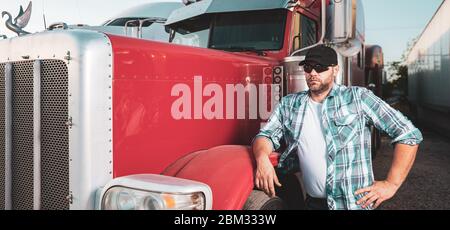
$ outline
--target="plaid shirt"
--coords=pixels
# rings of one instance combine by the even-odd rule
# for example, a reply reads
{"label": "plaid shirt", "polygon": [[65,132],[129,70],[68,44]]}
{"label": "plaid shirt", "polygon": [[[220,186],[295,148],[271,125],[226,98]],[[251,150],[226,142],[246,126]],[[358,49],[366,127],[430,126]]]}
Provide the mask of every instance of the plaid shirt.
{"label": "plaid shirt", "polygon": [[[411,145],[417,145],[423,140],[421,132],[404,116],[398,111],[394,109],[366,88],[358,87],[348,87],[335,84],[329,94],[323,102],[322,111],[322,121],[327,148],[327,167],[326,190],[328,206],[330,210],[341,209],[362,209],[360,205],[356,205],[356,201],[362,198],[364,194],[354,195],[356,190],[373,185],[374,180],[371,153],[371,135],[370,126],[372,125],[388,134],[393,139],[391,144],[400,143]],[[266,137],[272,142],[274,151],[280,147],[280,141],[283,136],[288,148],[281,154],[278,167],[285,173],[299,171],[299,162],[297,152],[297,147],[309,96],[308,91],[288,95],[283,98],[265,125],[256,137]]]}

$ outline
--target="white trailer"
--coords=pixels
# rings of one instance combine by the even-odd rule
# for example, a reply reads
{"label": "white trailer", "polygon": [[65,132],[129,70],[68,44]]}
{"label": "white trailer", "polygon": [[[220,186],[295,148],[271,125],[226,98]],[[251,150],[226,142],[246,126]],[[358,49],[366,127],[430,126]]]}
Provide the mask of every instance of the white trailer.
{"label": "white trailer", "polygon": [[450,1],[443,1],[433,17],[428,24],[411,50],[407,58],[408,72],[408,96],[413,114],[420,122],[435,128],[442,133],[448,135],[450,132],[450,44]]}

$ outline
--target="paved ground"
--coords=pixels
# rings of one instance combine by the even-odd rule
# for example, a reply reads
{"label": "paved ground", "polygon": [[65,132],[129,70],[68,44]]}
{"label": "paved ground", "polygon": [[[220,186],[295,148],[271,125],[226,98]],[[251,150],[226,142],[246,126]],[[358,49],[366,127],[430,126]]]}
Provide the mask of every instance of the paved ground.
{"label": "paved ground", "polygon": [[[428,129],[421,129],[424,139],[419,149],[415,163],[408,177],[395,196],[390,200],[384,202],[379,209],[392,210],[429,209],[450,209],[450,139],[444,138]],[[374,161],[374,171],[376,180],[380,180],[385,179],[392,160],[393,149],[390,145],[390,139],[387,137],[383,137],[380,151]]]}

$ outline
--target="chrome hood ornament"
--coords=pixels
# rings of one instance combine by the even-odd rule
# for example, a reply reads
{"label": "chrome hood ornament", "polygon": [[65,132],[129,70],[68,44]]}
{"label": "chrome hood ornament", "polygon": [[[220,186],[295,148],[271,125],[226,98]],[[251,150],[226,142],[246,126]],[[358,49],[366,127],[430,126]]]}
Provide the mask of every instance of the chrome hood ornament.
{"label": "chrome hood ornament", "polygon": [[7,28],[14,32],[18,34],[18,36],[30,33],[23,30],[23,29],[28,23],[30,19],[32,10],[32,3],[31,1],[28,5],[27,9],[24,11],[22,6],[20,6],[20,10],[18,15],[17,16],[14,20],[14,22],[12,21],[12,17],[10,13],[5,11],[2,12],[2,19],[6,14],[9,18],[7,19],[5,24]]}

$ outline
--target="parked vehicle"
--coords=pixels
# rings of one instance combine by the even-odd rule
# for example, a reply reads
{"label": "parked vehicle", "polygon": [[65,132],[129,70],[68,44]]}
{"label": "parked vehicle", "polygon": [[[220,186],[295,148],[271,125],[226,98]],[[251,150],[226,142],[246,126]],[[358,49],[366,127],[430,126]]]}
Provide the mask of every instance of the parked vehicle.
{"label": "parked vehicle", "polygon": [[[366,58],[363,9],[360,0],[327,1],[305,0],[202,0],[174,10],[164,23],[170,34],[166,43],[111,33],[103,29],[89,29],[82,27],[57,26],[50,30],[0,41],[0,109],[0,148],[0,188],[0,209],[253,209],[277,209],[283,207],[283,199],[269,197],[261,191],[254,190],[254,164],[252,154],[248,145],[266,120],[275,102],[285,95],[307,89],[303,69],[297,65],[309,48],[324,43],[330,44],[340,53],[339,60],[342,69],[337,80],[340,84],[368,86],[365,62]],[[275,166],[278,157],[275,153],[271,157]],[[115,20],[105,23],[106,27],[114,24]]]}
{"label": "parked vehicle", "polygon": [[428,126],[445,136],[450,136],[450,121],[449,117],[450,111],[450,92],[448,89],[450,86],[449,68],[450,64],[449,46],[450,42],[450,23],[447,17],[450,7],[450,2],[444,0],[408,54],[406,63],[408,67],[408,100],[410,103],[410,109],[414,118],[423,125]]}
{"label": "parked vehicle", "polygon": [[109,19],[100,26],[76,25],[64,25],[64,23],[56,23],[50,26],[50,29],[61,27],[66,27],[76,29],[81,29],[92,30],[110,34],[133,37],[142,39],[165,42],[168,42],[169,38],[169,32],[164,25],[171,12],[174,10],[184,6],[181,2],[158,2],[154,3],[148,3],[131,8]]}

